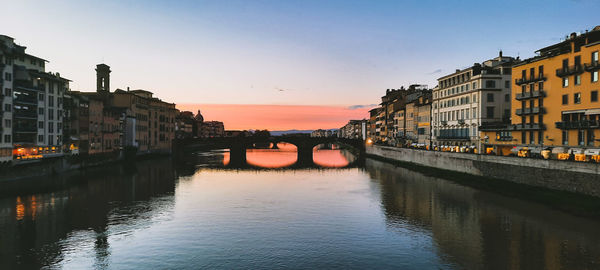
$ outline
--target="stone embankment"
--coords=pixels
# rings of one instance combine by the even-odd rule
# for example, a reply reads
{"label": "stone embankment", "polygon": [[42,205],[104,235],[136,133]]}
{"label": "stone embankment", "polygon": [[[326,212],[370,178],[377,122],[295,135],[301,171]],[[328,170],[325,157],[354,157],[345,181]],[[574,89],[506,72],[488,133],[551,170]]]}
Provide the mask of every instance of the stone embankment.
{"label": "stone embankment", "polygon": [[549,160],[499,156],[430,151],[381,146],[369,146],[366,150],[367,155],[376,156],[391,160],[415,164],[428,167],[480,176],[484,181],[486,177],[504,180],[527,185],[600,197],[600,165],[593,163]]}

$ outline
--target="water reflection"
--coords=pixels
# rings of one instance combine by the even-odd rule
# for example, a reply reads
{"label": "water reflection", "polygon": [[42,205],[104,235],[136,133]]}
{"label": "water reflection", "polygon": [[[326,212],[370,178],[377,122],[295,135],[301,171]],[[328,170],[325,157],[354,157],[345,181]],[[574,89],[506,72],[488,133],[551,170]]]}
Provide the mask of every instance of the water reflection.
{"label": "water reflection", "polygon": [[[234,169],[223,166],[227,151],[196,153],[177,163],[167,158],[136,163],[135,168],[115,166],[107,170],[89,171],[54,181],[75,183],[54,191],[0,198],[0,269],[41,268],[88,269],[92,268],[163,269],[315,268],[334,269],[600,269],[600,236],[597,232],[600,222],[571,216],[539,205],[478,190],[369,159],[364,168],[325,169],[293,168],[284,170]],[[280,152],[258,152],[269,159],[280,159]],[[349,160],[340,149],[328,149],[340,154],[325,163],[333,164],[341,156]]]}
{"label": "water reflection", "polygon": [[600,236],[597,232],[600,227],[600,222],[571,216],[561,212],[551,210],[543,206],[478,190],[433,177],[426,176],[406,169],[377,161],[367,160],[366,169],[370,176],[381,183],[381,201],[389,227],[403,227],[407,222],[431,231],[433,239],[436,243],[440,257],[453,264],[459,265],[468,269],[600,269]]}
{"label": "water reflection", "polygon": [[276,149],[246,149],[246,156],[247,164],[258,167],[265,168],[280,168],[287,167],[291,166],[297,162],[297,148],[295,145],[287,143],[278,143]]}
{"label": "water reflection", "polygon": [[[112,234],[130,231],[131,227],[150,226],[153,217],[172,208],[172,197],[175,187],[175,177],[171,161],[167,160],[156,160],[137,163],[135,172],[116,166],[110,170],[94,171],[88,174],[63,177],[82,177],[76,186],[69,186],[62,190],[46,193],[0,198],[0,269],[35,269],[58,264],[70,258],[70,253],[78,252],[72,248],[88,250],[94,255],[94,264],[98,269],[107,266],[110,253],[110,246],[107,238],[109,225]],[[50,179],[38,179],[44,181]]]}

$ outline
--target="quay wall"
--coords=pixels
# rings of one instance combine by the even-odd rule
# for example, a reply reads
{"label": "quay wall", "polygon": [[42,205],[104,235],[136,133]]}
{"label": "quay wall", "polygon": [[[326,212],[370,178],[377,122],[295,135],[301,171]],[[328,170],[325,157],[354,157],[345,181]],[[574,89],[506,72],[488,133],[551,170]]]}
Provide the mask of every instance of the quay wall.
{"label": "quay wall", "polygon": [[521,184],[577,193],[600,197],[600,165],[592,163],[524,158],[487,155],[431,151],[381,146],[367,146],[366,151],[367,155],[371,155],[402,162],[412,163],[423,166],[480,176],[494,178]]}

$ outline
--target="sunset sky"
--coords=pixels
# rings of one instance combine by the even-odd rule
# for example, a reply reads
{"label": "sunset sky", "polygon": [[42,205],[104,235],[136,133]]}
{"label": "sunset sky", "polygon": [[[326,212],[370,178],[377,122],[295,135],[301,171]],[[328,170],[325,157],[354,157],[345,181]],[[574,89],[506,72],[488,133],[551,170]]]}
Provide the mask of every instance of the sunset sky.
{"label": "sunset sky", "polygon": [[352,118],[366,118],[365,109],[351,110],[351,106],[366,107],[379,102],[386,89],[417,83],[435,86],[438,77],[497,55],[500,48],[509,56],[530,57],[538,49],[559,41],[571,32],[588,30],[600,23],[595,16],[581,16],[576,19],[563,19],[572,14],[584,14],[586,10],[599,10],[598,0],[482,1],[398,1],[304,0],[300,1],[254,0],[194,1],[126,0],[117,1],[75,0],[39,1],[22,0],[3,5],[3,26],[0,33],[14,37],[17,43],[27,46],[29,53],[50,60],[47,69],[72,80],[71,89],[82,91],[93,91],[95,84],[95,64],[106,63],[112,67],[111,88],[148,89],[164,100],[186,105],[179,107],[194,110],[201,109],[209,120],[223,120],[227,129],[260,128],[335,128]]}

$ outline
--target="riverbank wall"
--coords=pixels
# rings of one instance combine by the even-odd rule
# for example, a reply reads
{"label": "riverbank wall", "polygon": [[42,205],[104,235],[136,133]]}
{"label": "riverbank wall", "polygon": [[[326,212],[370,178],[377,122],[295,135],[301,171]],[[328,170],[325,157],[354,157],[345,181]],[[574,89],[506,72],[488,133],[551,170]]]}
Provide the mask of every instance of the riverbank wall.
{"label": "riverbank wall", "polygon": [[527,185],[600,197],[600,165],[592,163],[536,159],[487,155],[431,151],[382,146],[367,146],[366,151],[367,156],[374,156],[394,161],[402,162],[444,170],[468,174],[482,177],[483,182],[487,177]]}

